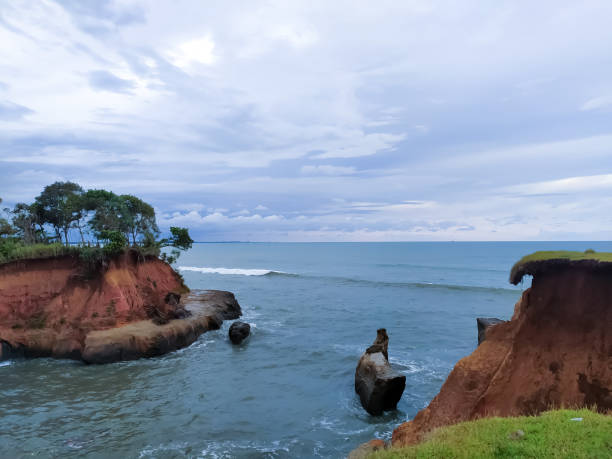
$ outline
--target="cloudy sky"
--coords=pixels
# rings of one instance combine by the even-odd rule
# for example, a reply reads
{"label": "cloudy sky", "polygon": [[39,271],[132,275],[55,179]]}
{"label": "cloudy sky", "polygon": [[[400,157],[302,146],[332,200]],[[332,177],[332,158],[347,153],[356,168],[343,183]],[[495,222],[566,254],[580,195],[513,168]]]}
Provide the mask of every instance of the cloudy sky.
{"label": "cloudy sky", "polygon": [[174,225],[188,226],[197,240],[305,241],[428,240],[553,240],[612,238],[612,7],[611,1],[316,1],[44,1],[8,1],[0,3],[0,195],[8,205],[33,199],[45,185],[57,180],[74,180],[86,187],[136,194],[155,205],[163,227]]}

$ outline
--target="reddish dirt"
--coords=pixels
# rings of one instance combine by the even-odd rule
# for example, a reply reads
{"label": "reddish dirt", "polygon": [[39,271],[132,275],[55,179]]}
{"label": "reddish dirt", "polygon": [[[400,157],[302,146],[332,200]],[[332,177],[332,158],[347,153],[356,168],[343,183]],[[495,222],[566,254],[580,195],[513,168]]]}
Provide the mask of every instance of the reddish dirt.
{"label": "reddish dirt", "polygon": [[525,291],[517,304],[511,321],[494,326],[487,330],[486,340],[470,355],[457,363],[438,394],[426,408],[418,413],[414,420],[403,424],[394,431],[392,441],[394,448],[420,442],[426,433],[435,428],[481,417],[531,415],[552,408],[594,406],[600,411],[612,410],[612,274],[605,270],[584,269],[577,266],[568,266],[538,274],[534,277],[531,288]]}
{"label": "reddish dirt", "polygon": [[184,288],[180,279],[168,264],[156,258],[139,259],[135,252],[128,252],[109,263],[108,269],[89,278],[84,275],[84,267],[77,258],[68,256],[51,259],[28,260],[0,265],[0,341],[4,341],[15,349],[24,349],[31,355],[47,355],[73,357],[78,358],[86,335],[89,331],[109,329],[148,318],[148,312],[152,307],[163,308],[165,295],[169,292],[179,292]]}

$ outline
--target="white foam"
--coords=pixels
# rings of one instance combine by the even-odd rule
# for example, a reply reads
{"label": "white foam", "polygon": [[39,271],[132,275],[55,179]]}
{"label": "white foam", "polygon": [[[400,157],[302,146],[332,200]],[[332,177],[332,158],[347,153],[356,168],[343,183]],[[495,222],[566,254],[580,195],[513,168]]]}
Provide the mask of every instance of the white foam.
{"label": "white foam", "polygon": [[0,362],[0,367],[9,366],[12,364],[12,361],[4,361]]}
{"label": "white foam", "polygon": [[182,271],[192,271],[210,274],[233,275],[260,276],[272,273],[277,273],[282,274],[282,271],[277,271],[265,269],[248,269],[234,268],[212,267],[200,267],[180,266],[178,269]]}

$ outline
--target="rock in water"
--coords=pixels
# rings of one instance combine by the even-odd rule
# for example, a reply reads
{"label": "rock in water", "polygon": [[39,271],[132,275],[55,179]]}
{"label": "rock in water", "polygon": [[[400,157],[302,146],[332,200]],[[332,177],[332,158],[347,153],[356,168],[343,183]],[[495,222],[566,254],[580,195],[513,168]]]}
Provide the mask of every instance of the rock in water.
{"label": "rock in water", "polygon": [[502,323],[506,321],[496,318],[477,318],[478,340],[478,346],[485,340],[486,336],[486,330],[490,327],[499,323]]}
{"label": "rock in water", "polygon": [[250,335],[250,324],[239,321],[235,321],[230,327],[229,332],[229,338],[233,344],[239,344]]}
{"label": "rock in water", "polygon": [[378,329],[377,338],[361,357],[357,366],[355,376],[355,390],[358,395],[365,410],[372,415],[381,415],[383,411],[395,409],[404,391],[406,378],[393,369],[389,363],[387,351],[388,345],[388,337],[385,329]]}

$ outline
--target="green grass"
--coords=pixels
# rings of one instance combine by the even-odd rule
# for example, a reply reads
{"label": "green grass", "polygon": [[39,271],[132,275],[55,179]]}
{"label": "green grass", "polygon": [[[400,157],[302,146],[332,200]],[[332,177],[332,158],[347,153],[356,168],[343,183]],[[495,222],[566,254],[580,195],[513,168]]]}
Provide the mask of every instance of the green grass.
{"label": "green grass", "polygon": [[48,258],[52,258],[65,255],[78,255],[79,251],[79,247],[67,247],[60,243],[48,244],[39,244],[25,245],[11,241],[0,241],[0,264],[18,260]]}
{"label": "green grass", "polygon": [[[434,430],[420,445],[399,449],[391,449],[374,453],[369,457],[379,459],[420,458],[572,458],[612,458],[612,416],[599,414],[586,409],[549,411],[535,417],[490,418],[467,422]],[[512,439],[510,435],[520,429],[525,435],[517,439]],[[570,420],[573,418],[584,418],[581,422]]]}
{"label": "green grass", "polygon": [[[79,257],[83,263],[93,271],[97,270],[100,264],[109,258],[103,247],[91,246],[66,246],[60,243],[52,243],[50,244],[42,243],[27,245],[17,241],[0,239],[0,265],[11,262],[25,260],[54,258],[64,256],[68,256]],[[159,257],[159,248],[155,247],[125,247],[122,251],[136,251],[141,257]]]}
{"label": "green grass", "polygon": [[612,253],[608,252],[596,252],[591,249],[589,249],[583,252],[571,251],[539,251],[525,256],[515,263],[511,270],[510,276],[510,280],[513,284],[519,272],[524,270],[525,265],[531,262],[535,262],[551,260],[568,260],[572,261],[591,260],[602,262],[612,262]]}

